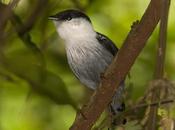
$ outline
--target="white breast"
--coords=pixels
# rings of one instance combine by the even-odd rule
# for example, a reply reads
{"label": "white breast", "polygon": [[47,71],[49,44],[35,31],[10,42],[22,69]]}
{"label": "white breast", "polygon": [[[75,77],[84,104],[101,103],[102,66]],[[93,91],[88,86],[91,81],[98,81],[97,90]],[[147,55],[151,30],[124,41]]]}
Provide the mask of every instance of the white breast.
{"label": "white breast", "polygon": [[114,56],[105,49],[103,47],[95,38],[94,40],[84,41],[80,41],[74,44],[70,44],[73,46],[67,46],[66,49],[68,61],[70,67],[78,79],[85,85],[90,88],[95,89],[98,85],[100,81],[100,76],[105,70],[112,61],[113,57]]}

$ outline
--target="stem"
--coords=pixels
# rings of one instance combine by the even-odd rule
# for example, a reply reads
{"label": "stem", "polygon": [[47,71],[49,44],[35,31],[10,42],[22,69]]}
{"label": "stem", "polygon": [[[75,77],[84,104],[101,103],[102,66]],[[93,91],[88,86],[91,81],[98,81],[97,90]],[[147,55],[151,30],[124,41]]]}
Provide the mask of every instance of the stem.
{"label": "stem", "polygon": [[157,60],[156,65],[155,78],[158,79],[163,78],[164,72],[165,56],[166,52],[166,48],[167,34],[167,29],[168,17],[170,2],[170,0],[161,0],[163,1],[163,5],[161,15],[160,27],[159,34],[159,42],[157,52]]}
{"label": "stem", "polygon": [[[166,48],[167,32],[168,15],[169,12],[170,0],[161,0],[162,6],[160,22],[159,38],[159,42],[157,52],[156,71],[155,69],[155,79],[162,79],[164,75],[164,68],[165,60]],[[152,108],[150,111],[149,116],[147,129],[150,130],[155,130],[157,126],[157,115],[158,107],[157,105],[153,107]],[[151,102],[158,101],[160,97],[161,90],[159,89],[154,89],[154,93],[153,91]]]}

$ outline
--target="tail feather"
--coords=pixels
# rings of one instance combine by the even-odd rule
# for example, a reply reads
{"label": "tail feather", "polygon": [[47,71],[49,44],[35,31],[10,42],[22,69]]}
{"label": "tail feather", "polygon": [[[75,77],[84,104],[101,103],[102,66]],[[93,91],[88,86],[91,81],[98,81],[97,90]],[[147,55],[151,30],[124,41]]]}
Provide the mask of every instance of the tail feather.
{"label": "tail feather", "polygon": [[[123,100],[123,95],[125,86],[124,81],[120,84],[120,85],[110,104],[109,105],[109,110],[111,114],[112,118],[111,119],[112,123],[111,121],[111,127],[107,130],[115,130],[115,129],[118,124],[118,120],[117,116],[122,112],[125,110],[125,104]],[[119,120],[121,120],[120,118]],[[126,120],[125,118],[124,120]]]}
{"label": "tail feather", "polygon": [[114,115],[116,115],[120,112],[124,111],[125,109],[125,105],[123,99],[124,88],[125,86],[124,82],[122,82],[119,87],[117,91],[112,100],[112,101],[109,106],[110,108],[111,113]]}

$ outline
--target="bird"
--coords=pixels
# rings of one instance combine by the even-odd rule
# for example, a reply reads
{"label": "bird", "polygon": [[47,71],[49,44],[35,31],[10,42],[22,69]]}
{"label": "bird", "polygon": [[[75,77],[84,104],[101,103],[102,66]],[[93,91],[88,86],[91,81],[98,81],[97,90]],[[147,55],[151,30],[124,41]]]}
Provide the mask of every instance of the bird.
{"label": "bird", "polygon": [[[68,9],[57,13],[57,14],[50,16],[49,15],[49,19],[53,20],[57,32],[60,38],[64,41],[67,58],[68,63],[72,71],[77,78],[82,84],[91,89],[94,90],[99,86],[101,80],[101,76],[112,62],[114,58],[118,51],[118,49],[112,40],[111,40],[106,36],[96,31],[95,30],[89,17],[83,12],[79,10],[73,9]],[[124,81],[122,81],[113,98],[108,107],[110,111],[113,115],[115,115],[119,112],[124,111],[125,107],[122,96],[124,91],[125,86]]]}

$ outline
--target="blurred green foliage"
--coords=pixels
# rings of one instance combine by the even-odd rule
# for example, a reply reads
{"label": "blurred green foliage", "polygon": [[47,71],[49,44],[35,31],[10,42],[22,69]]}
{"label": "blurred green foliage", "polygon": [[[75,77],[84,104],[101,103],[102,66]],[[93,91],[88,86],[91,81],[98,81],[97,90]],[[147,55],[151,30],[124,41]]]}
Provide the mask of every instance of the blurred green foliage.
{"label": "blurred green foliage", "polygon": [[[90,16],[95,29],[111,38],[115,42],[118,47],[120,47],[131,28],[133,22],[140,19],[149,2],[148,0],[141,1],[137,0],[132,1],[128,0],[83,0],[77,4],[72,1],[74,0],[46,0],[39,14],[30,28],[25,35],[21,35],[16,32],[16,28],[20,28],[21,23],[25,23],[31,15],[37,4],[37,0],[20,0],[16,7],[13,10],[20,21],[16,26],[13,22],[8,21],[5,30],[6,36],[5,40],[1,40],[0,45],[0,125],[0,130],[67,130],[71,125],[74,120],[76,112],[74,108],[83,103],[87,100],[87,91],[77,80],[70,70],[67,64],[63,41],[58,37],[52,21],[47,20],[48,16],[65,9],[81,7],[86,9],[86,13]],[[142,96],[149,82],[153,77],[155,65],[156,51],[156,45],[158,41],[158,28],[149,40],[148,43],[139,56],[136,61],[130,72],[131,78],[127,80],[127,89],[131,90],[129,94],[132,100],[135,100]],[[175,7],[175,2],[172,1],[170,9],[168,31],[168,35],[165,72],[168,79],[175,80],[175,52],[175,38],[174,34],[175,30],[174,26],[175,18],[173,14]],[[2,3],[8,4],[10,0],[1,0]],[[136,129],[129,125],[127,129]],[[128,85],[132,82],[132,86]]]}

